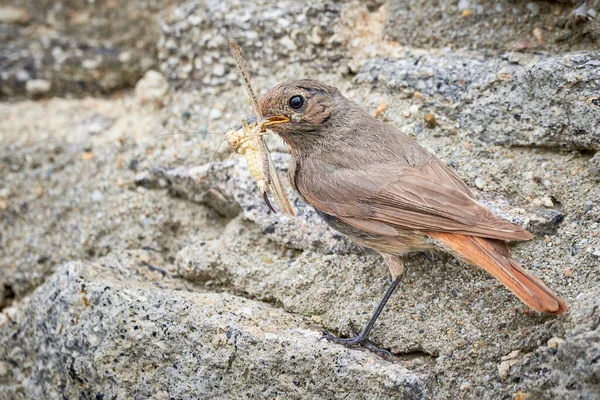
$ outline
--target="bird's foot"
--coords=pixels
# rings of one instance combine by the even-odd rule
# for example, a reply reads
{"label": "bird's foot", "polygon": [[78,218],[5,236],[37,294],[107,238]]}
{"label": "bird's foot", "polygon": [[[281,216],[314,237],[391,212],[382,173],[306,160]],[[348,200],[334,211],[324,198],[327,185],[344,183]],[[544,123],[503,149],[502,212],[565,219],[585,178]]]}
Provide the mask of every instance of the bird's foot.
{"label": "bird's foot", "polygon": [[344,346],[349,347],[363,347],[385,359],[392,361],[393,358],[391,353],[387,350],[378,347],[374,344],[368,340],[367,335],[358,334],[354,327],[353,323],[351,321],[350,326],[354,336],[347,338],[341,338],[336,336],[332,334],[327,331],[321,331],[322,335],[321,340],[325,340],[344,345]]}

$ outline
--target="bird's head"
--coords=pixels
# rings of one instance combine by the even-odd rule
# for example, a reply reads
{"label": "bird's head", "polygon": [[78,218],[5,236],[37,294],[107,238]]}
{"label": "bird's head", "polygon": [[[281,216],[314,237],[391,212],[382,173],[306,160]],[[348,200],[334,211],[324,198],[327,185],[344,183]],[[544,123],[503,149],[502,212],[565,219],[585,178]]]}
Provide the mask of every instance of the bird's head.
{"label": "bird's head", "polygon": [[303,142],[315,140],[320,131],[330,118],[337,99],[340,95],[337,89],[314,80],[305,79],[285,82],[273,87],[260,97],[259,108],[266,121],[264,125],[279,135],[293,148]]}

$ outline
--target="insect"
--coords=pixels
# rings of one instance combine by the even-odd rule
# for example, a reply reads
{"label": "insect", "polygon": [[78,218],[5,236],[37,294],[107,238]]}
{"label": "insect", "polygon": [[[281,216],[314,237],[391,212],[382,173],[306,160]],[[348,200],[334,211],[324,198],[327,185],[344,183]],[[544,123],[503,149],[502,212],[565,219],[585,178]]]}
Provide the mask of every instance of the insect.
{"label": "insect", "polygon": [[236,152],[245,156],[250,174],[256,181],[266,204],[272,211],[276,212],[269,200],[268,192],[272,192],[282,212],[293,216],[294,212],[270,155],[268,148],[264,140],[265,135],[269,134],[267,126],[288,121],[288,118],[277,117],[264,120],[260,112],[256,96],[251,86],[239,45],[233,38],[230,42],[231,52],[234,58],[240,77],[250,99],[255,117],[249,120],[244,119],[240,128],[226,133],[226,141]]}

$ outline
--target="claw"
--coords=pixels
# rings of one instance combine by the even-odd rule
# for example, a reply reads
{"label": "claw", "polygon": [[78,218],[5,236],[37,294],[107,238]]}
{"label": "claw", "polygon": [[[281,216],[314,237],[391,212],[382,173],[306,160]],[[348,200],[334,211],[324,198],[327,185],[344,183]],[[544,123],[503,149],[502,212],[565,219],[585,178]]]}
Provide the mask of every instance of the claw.
{"label": "claw", "polygon": [[318,339],[320,340],[318,341],[329,340],[329,338],[333,336],[328,331],[324,330],[323,330],[320,332],[322,336]]}
{"label": "claw", "polygon": [[362,343],[361,346],[367,349],[381,357],[388,360],[389,362],[393,361],[393,357],[391,353],[388,350],[380,348],[376,346],[372,343],[367,341],[367,342]]}
{"label": "claw", "polygon": [[363,347],[368,350],[389,361],[393,361],[393,357],[391,353],[387,350],[378,347],[366,338],[356,334],[355,327],[354,329],[353,325],[351,321],[351,328],[355,335],[354,337],[346,338],[340,338],[332,334],[325,330],[321,331],[322,337],[318,340],[322,340],[329,341],[335,343],[341,344],[347,347],[356,347],[358,346]]}
{"label": "claw", "polygon": [[267,191],[265,191],[261,194],[263,195],[263,199],[265,203],[268,207],[273,213],[276,213],[276,211],[271,204],[269,199],[268,196]]}

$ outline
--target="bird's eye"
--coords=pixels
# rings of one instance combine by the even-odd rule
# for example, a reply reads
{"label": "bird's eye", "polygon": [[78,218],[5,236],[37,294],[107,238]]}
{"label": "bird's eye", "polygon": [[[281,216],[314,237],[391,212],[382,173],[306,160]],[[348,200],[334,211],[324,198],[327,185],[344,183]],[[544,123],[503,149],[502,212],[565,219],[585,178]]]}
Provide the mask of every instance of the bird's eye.
{"label": "bird's eye", "polygon": [[303,97],[299,95],[296,95],[290,98],[288,103],[291,108],[297,110],[301,108],[303,106],[304,102],[305,101]]}

